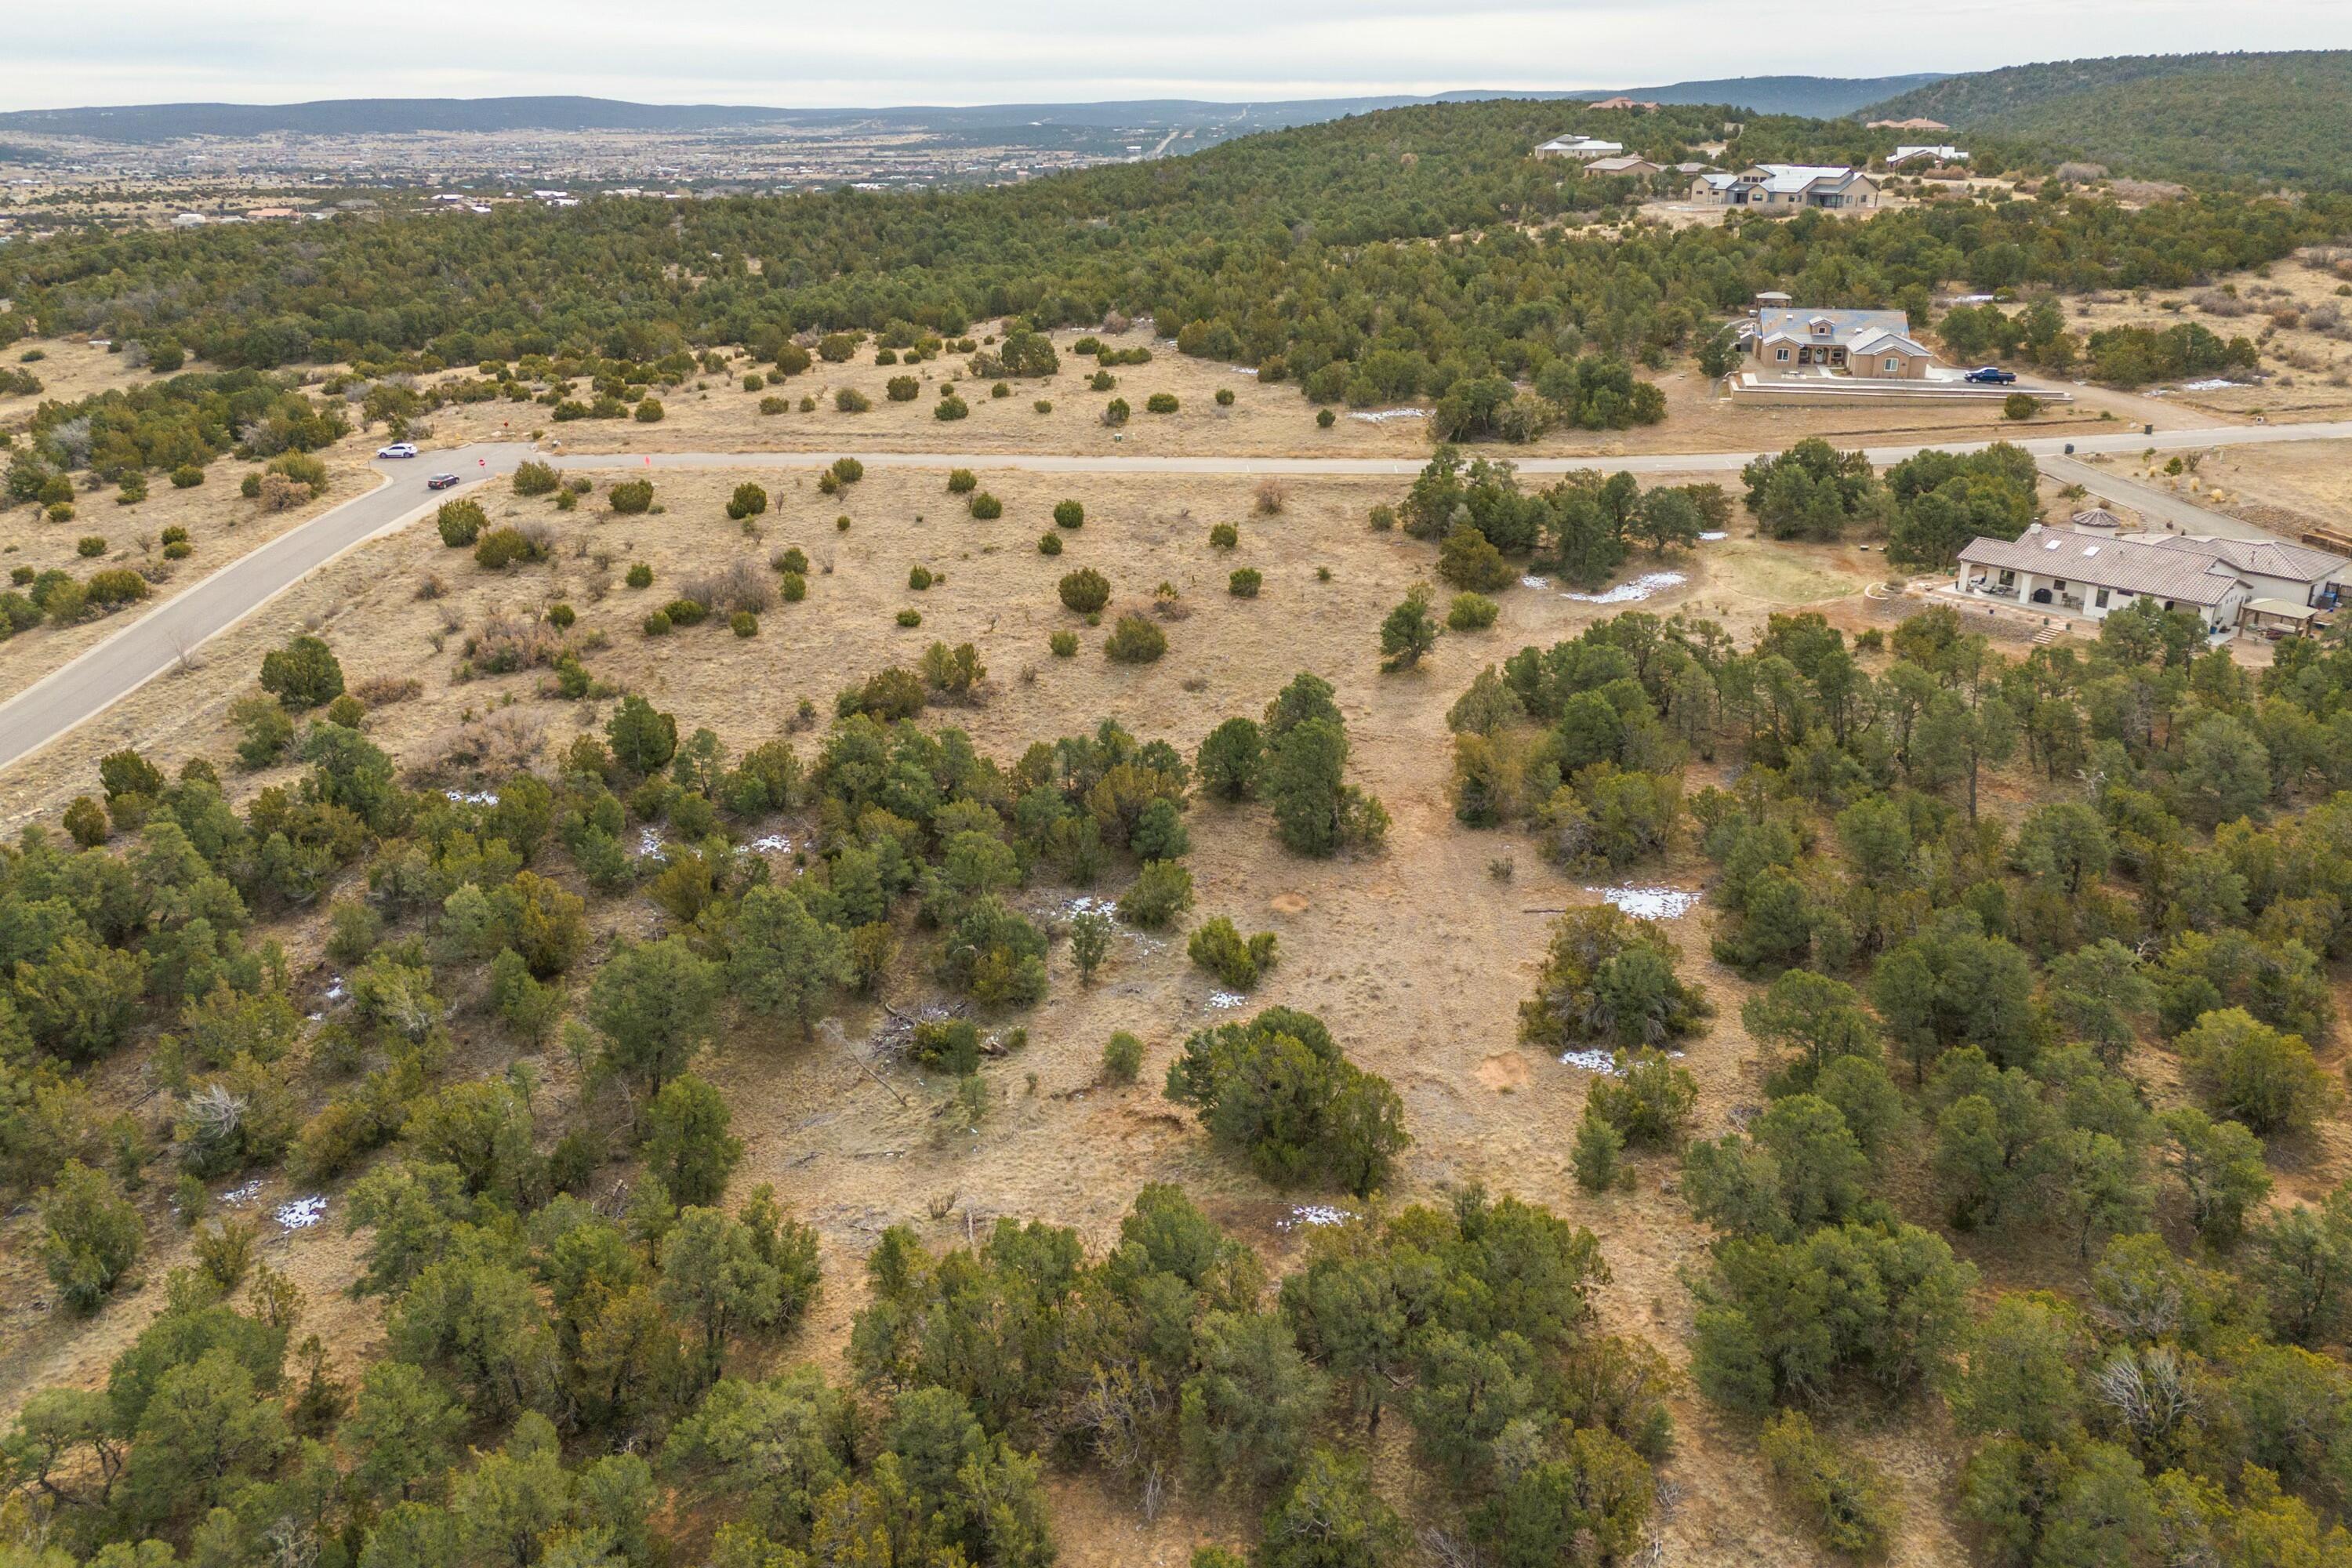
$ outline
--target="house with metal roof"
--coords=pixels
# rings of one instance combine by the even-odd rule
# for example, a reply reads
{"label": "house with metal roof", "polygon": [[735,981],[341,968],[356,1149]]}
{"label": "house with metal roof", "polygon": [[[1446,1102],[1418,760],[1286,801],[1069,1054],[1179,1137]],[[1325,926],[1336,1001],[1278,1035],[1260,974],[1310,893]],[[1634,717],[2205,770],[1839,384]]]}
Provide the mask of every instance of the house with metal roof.
{"label": "house with metal roof", "polygon": [[1930,145],[1898,145],[1887,158],[1887,165],[1891,170],[1906,163],[1924,160],[1941,164],[1966,163],[1969,159],[1969,153],[1949,144]]}
{"label": "house with metal roof", "polygon": [[1534,150],[1536,156],[1565,157],[1585,162],[1624,154],[1625,149],[1622,143],[1596,139],[1570,132],[1541,144]]}
{"label": "house with metal roof", "polygon": [[1819,370],[1873,379],[1925,380],[1936,355],[1909,333],[1907,316],[1903,310],[1801,309],[1759,306],[1747,325],[1747,342],[1759,369],[1767,374],[1799,374]]}
{"label": "house with metal roof", "polygon": [[2247,582],[2255,596],[2306,607],[2335,607],[2352,562],[2341,556],[2304,545],[2275,540],[2253,540],[2153,532],[2126,532],[2123,539],[2220,562]]}
{"label": "house with metal roof", "polygon": [[1699,176],[1688,188],[1691,200],[1759,210],[1769,216],[1789,216],[1805,209],[1849,210],[1875,208],[1880,198],[1879,184],[1868,173],[1846,166],[1802,165],[1771,163],[1754,165],[1736,174]]}
{"label": "house with metal roof", "polygon": [[1959,552],[1955,585],[1962,595],[2031,608],[2037,605],[2095,621],[2145,599],[2164,609],[2193,611],[2210,634],[2234,631],[2256,595],[2250,584],[2223,560],[2106,533],[2032,524],[2014,542],[1979,536]]}
{"label": "house with metal roof", "polygon": [[1642,157],[1631,154],[1591,160],[1584,164],[1585,177],[1615,175],[1622,177],[1649,178],[1661,173],[1661,165]]}

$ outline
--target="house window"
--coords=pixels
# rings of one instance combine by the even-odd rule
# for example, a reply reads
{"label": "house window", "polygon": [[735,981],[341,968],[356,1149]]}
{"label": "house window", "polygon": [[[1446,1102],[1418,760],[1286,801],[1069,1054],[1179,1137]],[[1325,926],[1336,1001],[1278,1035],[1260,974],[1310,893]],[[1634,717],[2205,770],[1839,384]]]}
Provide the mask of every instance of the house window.
{"label": "house window", "polygon": [[1784,347],[1778,350],[1776,357],[1779,361],[1785,362],[1790,359],[1790,351]]}
{"label": "house window", "polygon": [[1888,356],[1884,361],[1884,369],[1888,372],[1897,372],[1901,367],[1901,362],[1897,357]]}
{"label": "house window", "polygon": [[2109,590],[2103,587],[2096,591],[2095,602],[2096,606],[2101,609],[2108,608],[2109,602]]}

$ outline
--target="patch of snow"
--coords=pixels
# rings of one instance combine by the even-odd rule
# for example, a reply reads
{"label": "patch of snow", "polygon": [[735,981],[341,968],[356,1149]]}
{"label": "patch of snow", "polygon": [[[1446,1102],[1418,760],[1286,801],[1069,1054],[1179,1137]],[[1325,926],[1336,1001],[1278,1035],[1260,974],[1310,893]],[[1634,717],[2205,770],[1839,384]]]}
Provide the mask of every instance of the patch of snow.
{"label": "patch of snow", "polygon": [[1625,913],[1638,918],[1657,920],[1675,919],[1684,915],[1699,900],[1700,893],[1664,887],[1625,886],[1587,889]]}
{"label": "patch of snow", "polygon": [[1976,304],[1992,302],[1996,299],[1992,293],[1975,293],[1955,297],[1951,302],[1957,304]]}
{"label": "patch of snow", "polygon": [[231,1207],[239,1207],[253,1201],[258,1197],[263,1186],[262,1179],[256,1178],[231,1191],[222,1194],[218,1200],[222,1205]]}
{"label": "patch of snow", "polygon": [[657,828],[647,826],[641,834],[636,853],[641,857],[660,858],[666,847]]}
{"label": "patch of snow", "polygon": [[1212,993],[1208,999],[1208,1005],[1223,1009],[1237,1008],[1246,1005],[1248,999],[1244,994],[1221,991]]}
{"label": "patch of snow", "polygon": [[782,834],[770,834],[752,840],[748,847],[752,851],[762,854],[775,854],[789,853],[793,847],[788,837]]}
{"label": "patch of snow", "polygon": [[1111,898],[1082,895],[1071,899],[1060,908],[1059,913],[1062,919],[1070,919],[1081,914],[1095,913],[1115,920],[1117,900]]}
{"label": "patch of snow", "polygon": [[1238,365],[1229,365],[1229,373],[1255,379],[1258,377],[1259,372],[1258,368]]}
{"label": "patch of snow", "polygon": [[1684,574],[1674,572],[1658,572],[1646,574],[1598,594],[1561,591],[1561,596],[1573,601],[1606,605],[1644,600],[1662,591],[1683,584],[1688,580]]}
{"label": "patch of snow", "polygon": [[1563,1052],[1559,1059],[1561,1063],[1603,1076],[1612,1077],[1622,1076],[1612,1053],[1600,1050],[1572,1050]]}
{"label": "patch of snow", "polygon": [[1703,531],[1696,535],[1701,542],[1712,542],[1724,540],[1728,537],[1727,531]]}
{"label": "patch of snow", "polygon": [[453,803],[493,807],[499,804],[499,796],[496,791],[467,792],[454,788],[445,791],[445,796]]}
{"label": "patch of snow", "polygon": [[325,1015],[320,1012],[312,1012],[306,1016],[308,1021],[316,1022],[323,1021]]}
{"label": "patch of snow", "polygon": [[2179,384],[2178,390],[2194,392],[2210,392],[2244,386],[2250,384],[2221,378],[2208,378]]}
{"label": "patch of snow", "polygon": [[1549,587],[1549,580],[1538,575],[1528,574],[1521,576],[1520,586],[1535,590],[1542,590]]}
{"label": "patch of snow", "polygon": [[1345,1224],[1358,1217],[1350,1211],[1325,1205],[1303,1205],[1294,1206],[1288,1218],[1276,1222],[1276,1229],[1286,1232],[1302,1226],[1316,1227]]}
{"label": "patch of snow", "polygon": [[343,976],[338,975],[332,977],[324,995],[325,999],[331,1003],[343,1001],[348,994]]}
{"label": "patch of snow", "polygon": [[307,1229],[319,1225],[323,1219],[327,1200],[323,1195],[311,1194],[297,1198],[280,1205],[274,1213],[274,1217],[281,1226],[289,1230]]}
{"label": "patch of snow", "polygon": [[1428,417],[1430,410],[1415,407],[1404,407],[1390,409],[1351,412],[1347,417],[1357,421],[1377,425],[1397,420],[1424,418]]}

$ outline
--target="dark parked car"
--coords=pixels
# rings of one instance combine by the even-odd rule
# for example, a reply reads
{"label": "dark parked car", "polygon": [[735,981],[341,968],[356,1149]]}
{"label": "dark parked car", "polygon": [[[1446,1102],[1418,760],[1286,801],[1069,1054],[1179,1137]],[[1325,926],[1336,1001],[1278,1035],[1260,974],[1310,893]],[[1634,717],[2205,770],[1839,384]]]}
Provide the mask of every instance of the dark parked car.
{"label": "dark parked car", "polygon": [[437,490],[455,487],[461,482],[457,475],[449,473],[435,474],[429,478],[427,482],[429,489]]}
{"label": "dark parked car", "polygon": [[2015,373],[1992,365],[1985,365],[1970,371],[1965,376],[1967,382],[1977,384],[2007,385],[2014,384],[2018,379]]}

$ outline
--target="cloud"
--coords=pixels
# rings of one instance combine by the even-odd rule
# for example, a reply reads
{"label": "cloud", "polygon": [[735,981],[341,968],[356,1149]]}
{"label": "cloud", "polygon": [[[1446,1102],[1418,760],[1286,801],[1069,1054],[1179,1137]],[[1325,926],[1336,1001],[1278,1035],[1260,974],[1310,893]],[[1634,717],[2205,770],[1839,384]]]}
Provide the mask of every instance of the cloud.
{"label": "cloud", "polygon": [[1191,0],[1149,7],[1104,6],[1098,0],[899,0],[877,7],[761,0],[674,0],[661,6],[589,0],[418,0],[390,13],[270,0],[113,0],[102,29],[68,6],[40,6],[12,21],[5,108],[192,100],[290,101],[326,97],[580,93],[660,101],[730,101],[796,106],[1079,100],[1147,96],[1255,100],[1489,88],[1526,89],[1634,86],[1717,76],[1958,70],[2132,49],[2143,52],[2352,47],[2352,8],[2336,0],[2275,0],[2260,6],[2218,7],[2198,0]]}

